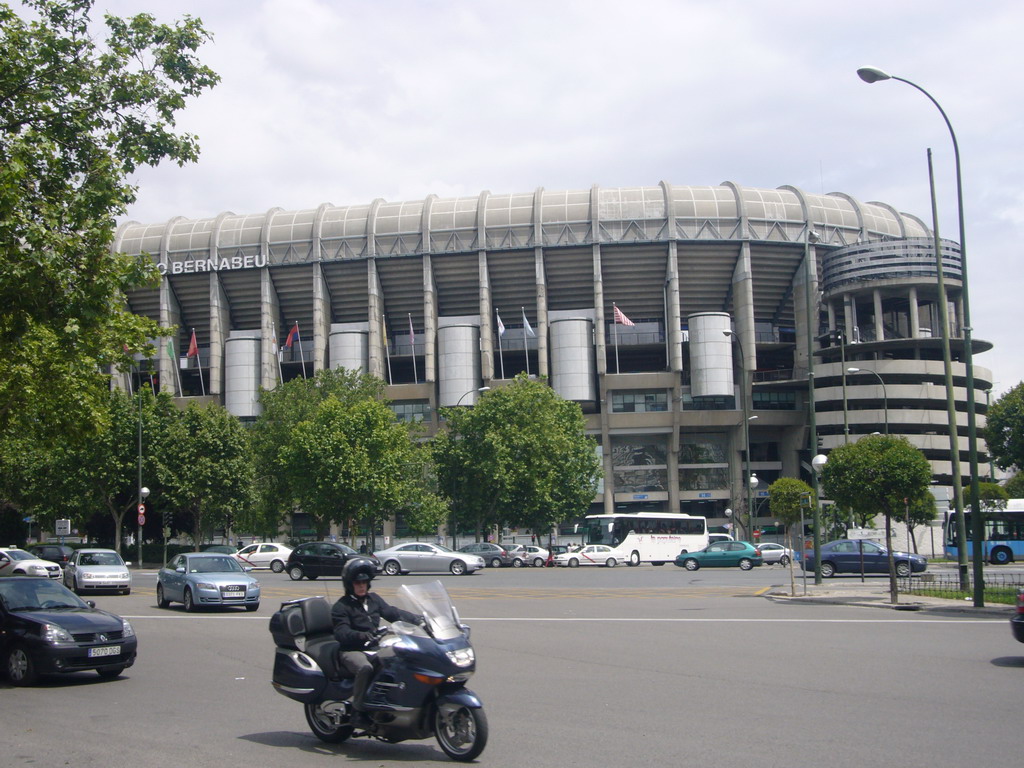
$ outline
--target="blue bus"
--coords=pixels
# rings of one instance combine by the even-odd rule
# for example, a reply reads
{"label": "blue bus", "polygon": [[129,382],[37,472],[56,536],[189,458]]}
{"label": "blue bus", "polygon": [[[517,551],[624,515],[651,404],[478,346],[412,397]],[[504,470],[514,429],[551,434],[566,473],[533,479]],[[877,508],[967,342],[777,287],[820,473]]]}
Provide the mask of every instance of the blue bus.
{"label": "blue bus", "polygon": [[[1024,499],[1010,499],[1003,510],[990,507],[983,510],[984,520],[984,533],[983,548],[984,558],[993,564],[1004,564],[1016,561],[1024,561]],[[947,516],[945,524],[944,551],[948,558],[957,560],[959,553],[956,531],[956,514],[951,511]],[[968,560],[972,555],[972,512],[968,510],[964,513],[967,530],[967,539],[966,546]]]}

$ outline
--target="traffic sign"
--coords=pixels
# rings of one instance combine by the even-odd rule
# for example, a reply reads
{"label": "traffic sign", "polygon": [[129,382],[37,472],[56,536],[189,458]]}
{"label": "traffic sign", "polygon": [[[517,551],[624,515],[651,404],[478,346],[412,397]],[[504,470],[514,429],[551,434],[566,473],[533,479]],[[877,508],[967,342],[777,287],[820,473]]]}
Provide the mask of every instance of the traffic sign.
{"label": "traffic sign", "polygon": [[[144,525],[146,520],[145,515],[140,513],[138,516],[138,523],[139,527]],[[141,509],[142,505],[140,505]]]}
{"label": "traffic sign", "polygon": [[146,508],[144,503],[139,503],[137,509],[139,515],[144,515]]}

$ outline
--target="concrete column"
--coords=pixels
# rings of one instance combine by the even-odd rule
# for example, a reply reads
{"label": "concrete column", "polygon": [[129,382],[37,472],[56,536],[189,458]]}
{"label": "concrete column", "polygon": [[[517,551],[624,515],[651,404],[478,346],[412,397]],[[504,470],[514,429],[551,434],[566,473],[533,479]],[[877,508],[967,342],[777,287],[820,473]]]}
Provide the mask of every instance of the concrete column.
{"label": "concrete column", "polygon": [[733,274],[733,290],[734,322],[742,344],[744,359],[741,363],[741,368],[753,372],[756,368],[756,338],[755,334],[752,274],[749,242],[744,240]]}
{"label": "concrete column", "polygon": [[212,395],[222,395],[224,391],[225,364],[224,345],[230,331],[230,307],[218,272],[210,272],[210,331],[209,364],[210,383],[208,393]]}
{"label": "concrete column", "polygon": [[429,254],[423,254],[423,286],[424,338],[424,382],[433,382],[437,380],[437,347],[438,305],[432,269],[432,261]]}
{"label": "concrete column", "polygon": [[[683,370],[682,338],[679,289],[678,256],[677,244],[673,239],[668,245],[666,276],[667,288],[666,326],[668,346],[668,359],[670,371],[680,374]],[[678,511],[678,506],[672,507],[671,511]]]}
{"label": "concrete column", "polygon": [[488,267],[487,254],[485,250],[479,250],[478,255],[480,330],[481,377],[486,384],[495,378],[494,361],[494,313]]}
{"label": "concrete column", "polygon": [[853,333],[853,328],[855,324],[855,314],[853,298],[851,294],[845,294],[843,297],[843,331],[845,343],[849,344],[854,340]]}
{"label": "concrete column", "polygon": [[606,326],[604,312],[604,302],[600,244],[592,245],[593,261],[594,302],[595,312],[595,328],[596,362],[597,372],[600,377],[607,373],[606,334]]}
{"label": "concrete column", "polygon": [[910,287],[908,296],[909,306],[910,336],[913,340],[919,338],[920,334],[920,325],[917,290],[916,287]]}
{"label": "concrete column", "polygon": [[169,393],[173,396],[180,396],[181,392],[178,387],[179,361],[182,352],[180,348],[180,335],[181,315],[180,308],[167,276],[162,278],[160,290],[160,326],[166,328],[174,326],[179,326],[179,333],[169,339],[172,343],[173,349],[173,356],[168,352],[166,340],[160,347],[158,364],[159,386],[160,391]]}
{"label": "concrete column", "polygon": [[324,277],[321,263],[317,262],[313,266],[313,373],[327,368],[327,351],[331,320],[330,296],[328,286]]}
{"label": "concrete column", "polygon": [[383,318],[384,308],[382,298],[382,291],[376,269],[376,262],[374,258],[367,258],[368,316],[369,331],[368,350],[369,374],[389,382],[385,357],[387,340],[383,335]]}
{"label": "concrete column", "polygon": [[535,293],[538,325],[537,332],[538,366],[538,376],[550,377],[549,366],[549,353],[548,348],[549,342],[546,279],[544,267],[543,249],[537,246],[534,250],[535,272]]}
{"label": "concrete column", "polygon": [[794,353],[794,378],[805,378],[809,370],[807,342],[808,324],[811,320],[808,316],[807,308],[809,304],[807,294],[808,287],[807,278],[807,263],[806,259],[793,277],[791,294],[793,299],[796,341]]}
{"label": "concrete column", "polygon": [[884,341],[883,305],[880,290],[876,289],[873,292],[874,313],[875,341]]}
{"label": "concrete column", "polygon": [[271,390],[277,387],[279,379],[278,360],[274,350],[276,326],[280,316],[280,305],[268,268],[262,268],[261,273],[261,350],[260,358],[261,385],[264,389]]}

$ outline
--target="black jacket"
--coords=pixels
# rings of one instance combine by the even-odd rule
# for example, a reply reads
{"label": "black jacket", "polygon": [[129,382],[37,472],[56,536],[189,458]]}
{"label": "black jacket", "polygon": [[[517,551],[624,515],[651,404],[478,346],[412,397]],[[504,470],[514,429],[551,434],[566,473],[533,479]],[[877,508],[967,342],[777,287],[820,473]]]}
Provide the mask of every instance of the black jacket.
{"label": "black jacket", "polygon": [[377,629],[381,618],[391,622],[400,620],[412,623],[417,622],[418,616],[388,604],[379,595],[369,591],[363,600],[352,595],[345,595],[334,604],[331,611],[334,637],[339,641],[341,651],[364,650],[365,644],[371,637],[373,632]]}

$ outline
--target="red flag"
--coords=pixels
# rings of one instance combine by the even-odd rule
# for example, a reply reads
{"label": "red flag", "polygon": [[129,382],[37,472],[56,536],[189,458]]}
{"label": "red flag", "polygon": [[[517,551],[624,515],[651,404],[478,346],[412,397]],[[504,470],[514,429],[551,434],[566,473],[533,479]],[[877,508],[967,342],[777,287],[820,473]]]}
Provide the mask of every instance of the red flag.
{"label": "red flag", "polygon": [[290,330],[284,345],[285,347],[290,349],[293,345],[294,341],[299,337],[299,328],[297,320],[292,329]]}
{"label": "red flag", "polygon": [[636,324],[623,314],[618,307],[613,305],[614,313],[614,322],[620,324],[627,326],[633,326]]}
{"label": "red flag", "polygon": [[199,352],[197,342],[196,335],[194,329],[193,329],[190,343],[187,354],[187,358],[198,357]]}

